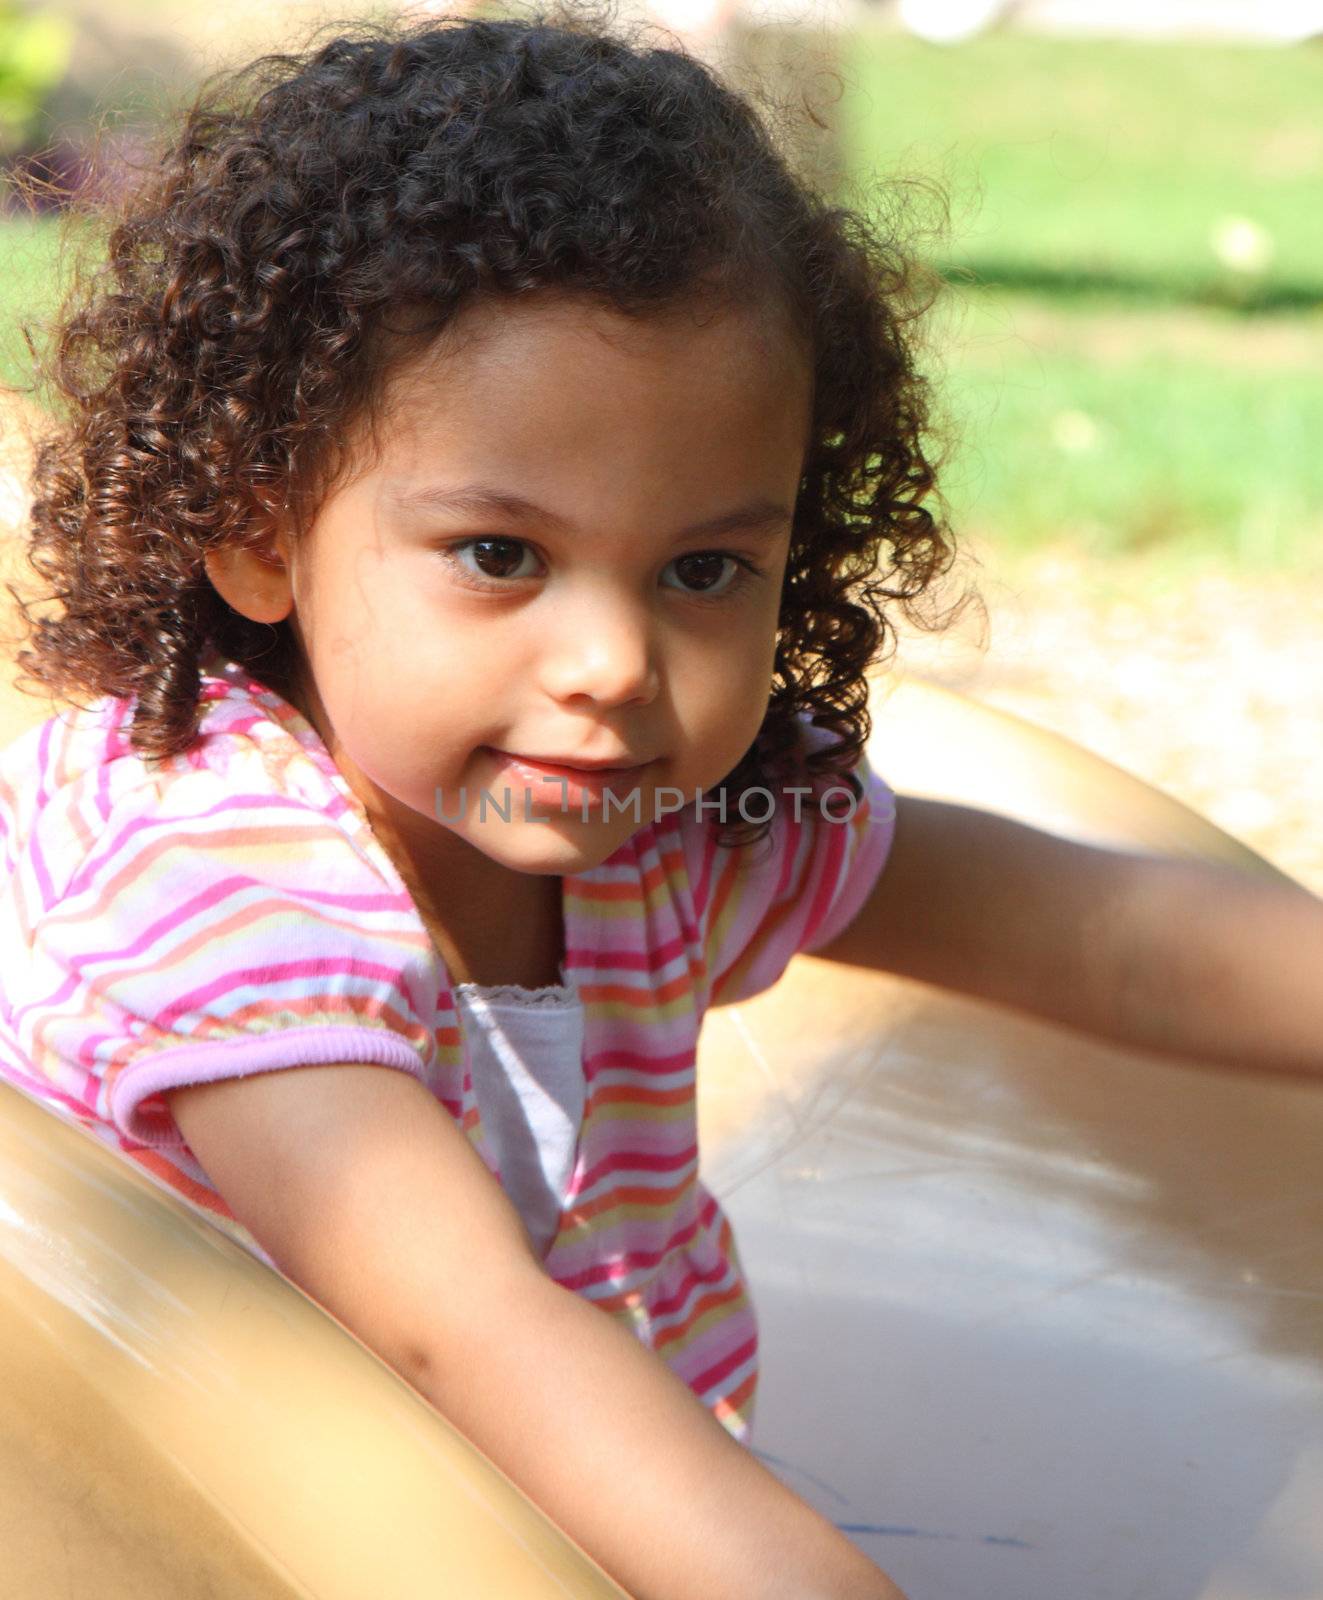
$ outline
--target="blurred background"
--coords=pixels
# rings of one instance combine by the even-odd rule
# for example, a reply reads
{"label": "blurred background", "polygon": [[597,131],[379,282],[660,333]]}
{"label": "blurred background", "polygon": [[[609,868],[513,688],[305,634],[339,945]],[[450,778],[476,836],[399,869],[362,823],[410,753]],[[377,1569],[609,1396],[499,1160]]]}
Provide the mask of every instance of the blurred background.
{"label": "blurred background", "polygon": [[[1323,893],[1323,175],[1323,0],[753,0],[633,0],[649,18],[744,83],[752,72],[779,102],[810,102],[824,128],[798,118],[801,158],[847,202],[914,228],[945,287],[926,323],[923,362],[936,387],[936,431],[952,525],[965,553],[951,592],[972,583],[985,602],[940,635],[905,630],[899,663],[1059,729],[1168,789]],[[62,286],[60,195],[87,185],[99,140],[98,183],[126,182],[152,125],[206,72],[267,47],[298,41],[312,24],[370,8],[243,0],[212,8],[155,0],[46,5],[0,0],[0,382],[20,387],[31,380],[21,323],[38,339]],[[409,11],[502,15],[500,3],[408,7]],[[36,209],[20,199],[16,173],[50,184]]]}

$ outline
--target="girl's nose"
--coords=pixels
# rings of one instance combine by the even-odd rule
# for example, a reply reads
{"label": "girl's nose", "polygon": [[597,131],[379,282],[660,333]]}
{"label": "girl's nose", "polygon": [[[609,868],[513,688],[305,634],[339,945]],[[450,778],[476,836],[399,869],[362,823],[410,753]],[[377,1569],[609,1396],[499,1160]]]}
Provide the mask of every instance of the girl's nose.
{"label": "girl's nose", "polygon": [[557,700],[569,700],[581,697],[606,707],[649,702],[658,694],[660,679],[652,634],[645,608],[626,599],[604,597],[599,589],[585,604],[558,606],[556,621],[541,639],[541,675],[544,689]]}

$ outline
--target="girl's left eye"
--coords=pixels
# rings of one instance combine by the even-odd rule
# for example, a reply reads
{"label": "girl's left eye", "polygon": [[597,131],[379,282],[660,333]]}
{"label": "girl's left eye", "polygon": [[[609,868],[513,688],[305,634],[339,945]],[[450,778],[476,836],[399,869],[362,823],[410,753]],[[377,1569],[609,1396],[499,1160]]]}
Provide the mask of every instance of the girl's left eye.
{"label": "girl's left eye", "polygon": [[[475,588],[493,589],[519,579],[537,576],[537,559],[529,545],[515,538],[488,536],[462,540],[442,549],[442,557],[456,569],[461,581]],[[667,585],[696,600],[722,600],[731,596],[762,571],[746,558],[722,551],[693,551],[674,559],[665,570],[674,569],[681,579],[681,585]],[[527,562],[534,562],[534,570],[528,570]]]}
{"label": "girl's left eye", "polygon": [[[684,587],[683,592],[697,599],[725,599],[744,587],[751,577],[759,574],[760,569],[745,558],[721,551],[699,551],[680,556],[669,565],[678,571],[684,570],[684,576],[698,587]],[[722,578],[722,566],[729,567],[730,571]]]}

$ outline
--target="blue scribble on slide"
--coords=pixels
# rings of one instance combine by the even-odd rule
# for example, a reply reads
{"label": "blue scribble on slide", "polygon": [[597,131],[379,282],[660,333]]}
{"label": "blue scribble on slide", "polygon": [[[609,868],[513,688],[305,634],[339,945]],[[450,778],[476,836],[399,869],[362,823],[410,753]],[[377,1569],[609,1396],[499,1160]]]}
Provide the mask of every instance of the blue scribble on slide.
{"label": "blue scribble on slide", "polygon": [[[965,1535],[896,1525],[838,1522],[834,1526],[848,1535],[853,1534],[951,1540],[971,1539],[976,1542],[1003,1547],[1030,1550],[1036,1548],[1030,1542],[1011,1536],[987,1535]],[[758,1449],[752,1449],[751,1453],[764,1462],[812,1485],[847,1509],[852,1505],[848,1497],[829,1483],[793,1463]]]}

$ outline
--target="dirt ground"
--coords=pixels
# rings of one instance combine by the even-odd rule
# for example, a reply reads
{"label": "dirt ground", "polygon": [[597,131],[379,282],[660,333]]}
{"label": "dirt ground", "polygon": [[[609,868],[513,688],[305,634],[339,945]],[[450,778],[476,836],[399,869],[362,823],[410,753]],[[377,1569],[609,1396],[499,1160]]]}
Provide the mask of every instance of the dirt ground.
{"label": "dirt ground", "polygon": [[987,553],[973,577],[986,605],[986,622],[972,611],[940,636],[904,630],[897,664],[1067,735],[1195,808],[1314,890],[1323,895],[1323,580],[1283,576],[1240,577],[1228,571],[1165,576],[1141,561],[1094,563],[1069,550],[1038,555],[1004,576]]}

